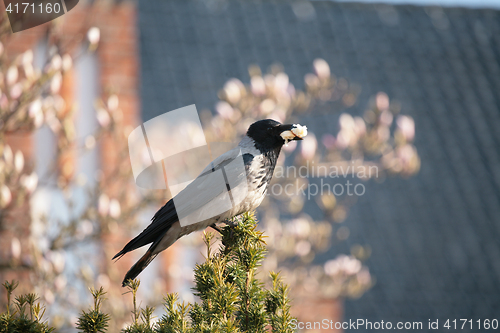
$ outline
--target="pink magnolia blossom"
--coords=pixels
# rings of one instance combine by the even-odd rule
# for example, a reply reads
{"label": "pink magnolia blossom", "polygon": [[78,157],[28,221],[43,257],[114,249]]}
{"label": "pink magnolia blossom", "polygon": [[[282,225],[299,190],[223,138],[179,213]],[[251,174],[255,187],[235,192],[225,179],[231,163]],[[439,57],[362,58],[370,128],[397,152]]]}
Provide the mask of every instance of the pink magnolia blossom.
{"label": "pink magnolia blossom", "polygon": [[329,78],[331,74],[329,65],[328,64],[325,60],[321,59],[317,58],[319,59],[314,60],[313,65],[317,76],[321,79],[325,79]]}

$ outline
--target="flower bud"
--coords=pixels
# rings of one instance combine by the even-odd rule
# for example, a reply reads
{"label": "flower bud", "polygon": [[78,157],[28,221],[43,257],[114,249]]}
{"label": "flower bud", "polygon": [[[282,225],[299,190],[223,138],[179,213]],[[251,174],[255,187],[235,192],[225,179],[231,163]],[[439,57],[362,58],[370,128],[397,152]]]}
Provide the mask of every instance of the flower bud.
{"label": "flower bud", "polygon": [[50,88],[52,93],[55,94],[59,92],[62,85],[62,76],[61,72],[57,72],[53,77],[51,81]]}
{"label": "flower bud", "polygon": [[88,41],[90,42],[91,46],[95,47],[99,43],[100,37],[100,29],[96,27],[93,27],[89,29],[87,35]]}
{"label": "flower bud", "polygon": [[108,214],[110,201],[108,196],[105,194],[101,194],[100,198],[99,196],[98,207],[98,211],[101,216],[105,216]]}
{"label": "flower bud", "polygon": [[21,244],[18,238],[17,237],[13,237],[11,241],[11,253],[13,258],[15,259],[19,259],[21,254]]}
{"label": "flower bud", "polygon": [[111,119],[108,112],[105,109],[99,108],[96,113],[96,116],[99,124],[103,127],[107,127],[109,124],[111,120]]}
{"label": "flower bud", "polygon": [[314,60],[313,64],[315,71],[317,75],[320,79],[326,79],[330,77],[331,71],[330,73],[330,68],[328,64],[325,60],[321,59],[317,58],[319,59]]}
{"label": "flower bud", "polygon": [[11,88],[10,93],[11,98],[16,99],[20,97],[23,91],[22,85],[19,83],[17,83]]}
{"label": "flower bud", "polygon": [[10,189],[5,185],[2,185],[0,189],[0,207],[3,208],[7,207],[11,202],[12,201],[12,197]]}
{"label": "flower bud", "polygon": [[14,162],[15,170],[19,173],[21,172],[24,167],[24,158],[23,154],[19,149],[15,154]]}
{"label": "flower bud", "polygon": [[376,105],[377,109],[383,111],[383,110],[387,110],[389,107],[389,99],[386,93],[380,92],[376,95]]}
{"label": "flower bud", "polygon": [[23,175],[20,180],[22,185],[26,190],[27,192],[31,194],[36,188],[38,184],[38,178],[37,174],[33,172],[30,176]]}
{"label": "flower bud", "polygon": [[33,51],[30,49],[23,53],[22,60],[23,65],[30,64],[33,62]]}
{"label": "flower bud", "polygon": [[62,67],[63,71],[67,71],[70,70],[73,64],[72,57],[68,54],[64,54],[62,58]]}
{"label": "flower bud", "polygon": [[119,100],[117,95],[116,94],[112,94],[114,95],[109,96],[107,103],[109,110],[113,111],[117,109],[119,105]]}
{"label": "flower bud", "polygon": [[59,54],[55,54],[51,61],[51,68],[56,71],[59,71],[61,69],[62,65],[62,59],[60,55]]}
{"label": "flower bud", "polygon": [[109,208],[109,212],[110,216],[116,219],[117,218],[121,215],[121,209],[120,204],[117,199],[113,199],[110,201]]}
{"label": "flower bud", "polygon": [[7,83],[10,85],[12,85],[17,81],[18,77],[18,68],[15,66],[10,66],[8,70],[7,71]]}
{"label": "flower bud", "polygon": [[13,153],[11,148],[9,145],[5,145],[4,147],[3,154],[5,156],[3,156],[6,163],[7,164],[11,164],[13,161]]}
{"label": "flower bud", "polygon": [[407,116],[399,116],[397,119],[397,126],[407,141],[412,141],[415,135],[415,126],[414,121],[411,117]]}

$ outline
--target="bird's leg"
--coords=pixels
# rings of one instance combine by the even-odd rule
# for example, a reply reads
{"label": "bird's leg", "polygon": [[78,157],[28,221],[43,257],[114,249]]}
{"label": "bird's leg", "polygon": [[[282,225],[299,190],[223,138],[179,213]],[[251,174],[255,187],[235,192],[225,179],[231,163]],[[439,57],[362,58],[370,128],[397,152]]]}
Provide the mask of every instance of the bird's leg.
{"label": "bird's leg", "polygon": [[229,226],[231,227],[235,227],[239,224],[231,219],[227,219],[223,221],[225,222],[224,223]]}
{"label": "bird's leg", "polygon": [[[231,227],[235,227],[237,224],[237,223],[230,220],[231,219],[226,219],[226,220],[222,222]],[[222,234],[222,230],[214,223],[209,226],[210,227],[217,231],[221,234]],[[231,237],[232,235],[232,230],[231,232]]]}
{"label": "bird's leg", "polygon": [[236,227],[238,223],[234,221],[231,219],[227,219],[223,221],[225,222],[224,223],[229,226],[230,226],[230,233],[229,237],[232,238],[233,236],[233,231],[235,227]]}
{"label": "bird's leg", "polygon": [[216,225],[215,223],[214,223],[209,226],[220,233],[222,233],[221,229],[217,226]]}

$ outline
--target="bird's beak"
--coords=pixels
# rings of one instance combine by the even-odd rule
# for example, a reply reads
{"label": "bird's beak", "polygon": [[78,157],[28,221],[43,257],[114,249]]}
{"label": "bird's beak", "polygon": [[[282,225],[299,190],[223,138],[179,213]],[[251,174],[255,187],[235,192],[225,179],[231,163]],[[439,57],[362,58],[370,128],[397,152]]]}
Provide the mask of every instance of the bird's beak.
{"label": "bird's beak", "polygon": [[277,126],[279,127],[280,136],[286,141],[285,142],[294,140],[298,141],[299,140],[303,140],[303,137],[307,135],[307,127],[296,124],[285,124]]}

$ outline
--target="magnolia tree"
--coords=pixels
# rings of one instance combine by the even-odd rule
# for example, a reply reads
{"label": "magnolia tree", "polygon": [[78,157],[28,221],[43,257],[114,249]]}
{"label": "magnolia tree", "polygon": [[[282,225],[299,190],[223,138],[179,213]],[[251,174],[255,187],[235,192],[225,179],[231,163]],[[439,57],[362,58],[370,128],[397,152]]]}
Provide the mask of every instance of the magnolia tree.
{"label": "magnolia tree", "polygon": [[[30,246],[22,246],[19,237],[10,238],[10,262],[0,268],[9,270],[21,266],[30,268],[34,289],[54,311],[51,324],[59,328],[77,325],[77,312],[87,300],[81,297],[85,287],[96,283],[105,287],[119,284],[122,275],[99,262],[103,258],[110,258],[113,253],[104,253],[100,240],[116,231],[119,223],[121,230],[134,225],[138,213],[153,202],[156,207],[163,203],[163,194],[155,191],[139,194],[135,189],[128,156],[127,139],[130,129],[124,126],[117,95],[109,94],[94,102],[98,127],[94,133],[80,140],[76,132],[74,116],[78,107],[61,93],[65,78],[78,60],[75,45],[87,45],[87,52],[93,52],[98,46],[100,32],[95,27],[70,43],[64,42],[55,20],[47,29],[47,51],[45,63],[38,67],[33,64],[34,53],[31,49],[17,55],[9,55],[5,47],[11,38],[10,28],[4,15],[0,28],[0,224],[3,229],[16,229],[14,218],[42,188],[49,188],[60,197],[59,208],[70,213],[64,218],[59,215],[43,214],[32,216]],[[412,118],[400,114],[399,106],[382,93],[377,94],[362,118],[339,111],[355,105],[359,90],[345,79],[333,77],[326,61],[318,59],[313,64],[315,73],[305,74],[305,90],[295,89],[280,66],[274,66],[268,74],[263,75],[257,66],[250,67],[251,80],[247,85],[236,79],[229,80],[219,93],[220,101],[216,106],[216,113],[206,112],[202,114],[208,141],[236,141],[256,119],[269,118],[290,122],[298,122],[312,115],[339,115],[340,132],[317,137],[311,132],[299,146],[293,142],[284,147],[273,184],[285,188],[309,186],[313,182],[306,177],[282,176],[289,166],[304,167],[311,172],[320,166],[353,167],[377,167],[378,173],[356,175],[364,181],[383,175],[410,176],[419,170],[419,158],[413,145],[414,125]],[[342,224],[353,202],[352,197],[328,192],[307,198],[298,191],[291,195],[273,190],[260,208],[270,253],[262,268],[266,271],[281,271],[295,293],[319,292],[332,298],[359,296],[373,284],[368,270],[362,263],[369,255],[369,247],[357,246],[347,255],[341,255],[324,263],[314,261],[315,255],[328,250],[332,243],[348,237],[349,229]],[[33,164],[26,163],[22,151],[12,149],[7,142],[11,134],[36,132],[41,128],[49,129],[55,140],[55,154],[48,174],[37,174]],[[113,148],[115,163],[108,173],[98,172],[95,182],[89,182],[74,173],[74,155],[100,148],[104,145]],[[107,312],[115,319],[111,325],[119,325],[117,318],[129,318],[118,288],[108,292]],[[323,219],[314,220],[303,211],[307,199],[312,199],[323,214]],[[88,259],[91,252],[97,262]],[[118,327],[109,326],[111,331],[117,331]],[[84,193],[84,201],[77,194]]]}
{"label": "magnolia tree", "polygon": [[[103,251],[100,240],[117,230],[118,221],[121,229],[135,224],[137,213],[153,202],[158,203],[161,196],[156,191],[141,196],[134,192],[133,179],[128,158],[127,136],[130,130],[123,123],[118,97],[112,94],[95,101],[95,115],[98,125],[95,132],[82,139],[78,137],[74,117],[79,105],[64,96],[64,81],[81,55],[81,45],[86,46],[86,52],[92,52],[97,49],[100,37],[100,30],[94,27],[72,40],[64,39],[57,19],[46,26],[47,53],[36,56],[47,60],[40,66],[34,66],[34,50],[30,49],[21,54],[9,54],[7,46],[13,38],[5,12],[1,19],[0,30],[0,225],[4,236],[8,231],[13,237],[3,236],[2,242],[10,242],[10,254],[0,268],[3,272],[14,271],[19,267],[29,268],[30,282],[46,304],[51,305],[52,325],[59,328],[75,326],[78,311],[87,300],[86,287],[97,283],[108,287],[115,281],[108,265],[102,265]],[[49,131],[55,142],[41,144],[53,144],[55,151],[46,174],[37,174],[32,155],[27,159],[21,150],[13,150],[12,136],[20,133],[32,136],[41,129]],[[113,167],[104,177],[104,171],[98,170],[95,182],[90,182],[80,175],[75,174],[75,157],[86,152],[100,149],[104,145],[113,149],[115,156]],[[127,310],[121,301],[121,291],[117,288],[107,294],[111,300],[108,311],[114,318],[128,318]],[[36,198],[50,197],[58,199],[56,215],[49,210],[41,212],[32,211],[30,218],[26,210],[31,205],[37,205]],[[25,240],[18,230],[22,224],[16,218],[21,215],[29,220],[30,240]],[[116,190],[131,186],[131,191]],[[104,253],[105,258],[111,258],[112,253]],[[117,287],[120,278],[115,274]]]}
{"label": "magnolia tree", "polygon": [[[409,177],[419,170],[420,160],[413,142],[415,131],[413,118],[401,114],[399,103],[391,103],[386,93],[379,93],[373,97],[368,108],[361,117],[341,111],[353,106],[356,102],[360,89],[343,78],[337,78],[331,74],[329,64],[321,58],[313,62],[314,73],[307,73],[304,78],[304,90],[296,89],[280,65],[272,66],[268,74],[263,74],[258,66],[249,67],[250,82],[246,84],[237,79],[228,80],[220,92],[215,115],[204,113],[205,128],[210,131],[209,141],[234,141],[243,134],[251,123],[259,119],[272,118],[281,122],[307,124],[308,118],[317,124],[320,116],[327,122],[338,121],[339,129],[338,133],[325,133],[319,138],[309,127],[309,133],[299,145],[294,140],[283,148],[267,198],[259,209],[263,216],[270,252],[264,266],[264,270],[282,270],[295,295],[317,294],[333,298],[346,297],[360,297],[373,283],[368,269],[361,263],[371,255],[369,246],[356,245],[351,250],[351,254],[340,254],[335,258],[322,263],[313,260],[317,254],[326,252],[332,244],[346,239],[349,235],[349,228],[343,225],[349,210],[363,190],[350,187],[352,195],[348,195],[349,188],[337,187],[335,183],[328,187],[314,183],[314,178],[336,178],[337,182],[342,175],[351,175],[363,182],[376,178],[382,179],[388,176]],[[314,200],[315,208],[321,210],[323,218],[315,221],[303,211],[307,200]]]}

